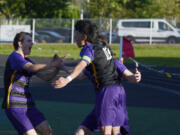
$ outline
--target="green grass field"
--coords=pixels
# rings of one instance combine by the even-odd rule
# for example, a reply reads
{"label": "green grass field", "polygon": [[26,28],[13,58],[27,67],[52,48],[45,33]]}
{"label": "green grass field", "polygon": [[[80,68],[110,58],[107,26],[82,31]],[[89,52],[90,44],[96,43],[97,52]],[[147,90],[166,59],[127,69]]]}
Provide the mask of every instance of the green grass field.
{"label": "green grass field", "polygon": [[[134,45],[135,57],[136,60],[141,63],[144,64],[154,65],[163,66],[180,67],[180,45],[164,45],[166,46],[160,45]],[[65,56],[68,58],[73,59],[77,59],[81,58],[79,56],[80,48],[79,48],[75,45],[70,45],[66,44],[68,45],[34,45],[31,55],[33,57],[51,57],[56,53],[60,56]],[[13,49],[12,45],[8,44],[3,44],[5,45],[0,45],[0,54],[3,55],[9,55],[13,50]],[[111,49],[112,48],[115,55],[115,56],[113,57],[118,58],[119,54],[119,46],[117,45],[111,45]],[[127,59],[125,59],[125,62],[129,63],[130,61]]]}

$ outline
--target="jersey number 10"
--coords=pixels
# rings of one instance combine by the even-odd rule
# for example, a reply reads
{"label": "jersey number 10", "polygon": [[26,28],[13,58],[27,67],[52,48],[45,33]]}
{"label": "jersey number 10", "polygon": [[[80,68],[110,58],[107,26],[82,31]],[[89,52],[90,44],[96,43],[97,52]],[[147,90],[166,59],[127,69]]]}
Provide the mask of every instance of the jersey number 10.
{"label": "jersey number 10", "polygon": [[112,56],[110,51],[109,48],[105,47],[103,49],[104,53],[106,56],[107,60],[113,59],[112,58]]}

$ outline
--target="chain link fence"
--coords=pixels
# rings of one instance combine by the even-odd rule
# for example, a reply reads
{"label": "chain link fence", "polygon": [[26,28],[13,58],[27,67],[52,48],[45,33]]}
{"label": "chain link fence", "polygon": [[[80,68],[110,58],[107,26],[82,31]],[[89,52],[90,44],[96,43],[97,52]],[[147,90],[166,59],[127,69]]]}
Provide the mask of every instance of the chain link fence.
{"label": "chain link fence", "polygon": [[[11,19],[13,20],[0,19],[0,42],[12,42],[14,35],[18,32],[22,31],[26,31],[32,33],[34,43],[69,43],[73,44],[75,42],[74,35],[74,24],[80,19],[65,19],[59,18],[57,19]],[[160,42],[156,42],[153,40],[157,38],[157,34],[155,38],[153,34],[154,31],[153,28],[156,24],[151,22],[155,19],[146,19],[146,24],[148,20],[149,22],[149,32],[144,26],[141,21],[138,25],[136,29],[132,29],[134,28],[128,26],[129,28],[125,28],[127,26],[124,21],[120,26],[124,26],[124,31],[120,31],[122,30],[118,25],[119,20],[126,20],[124,19],[111,19],[107,18],[95,19],[90,18],[89,20],[96,24],[98,27],[101,35],[105,37],[109,43],[110,44],[117,44],[121,41],[119,36],[123,36],[128,38],[134,42],[145,43],[149,44],[158,43],[166,43],[164,44],[171,43],[178,43],[178,42],[180,38],[180,34],[179,32],[175,34],[174,35],[173,31],[179,31],[178,26],[180,29],[180,19],[178,18],[170,19],[166,19],[168,24],[167,25],[162,27],[168,27],[169,31],[157,30],[158,33],[159,31],[159,35],[164,35],[164,41]],[[142,35],[146,35],[143,40],[139,39],[137,31],[140,32],[140,30]],[[135,21],[133,22],[132,20],[132,25],[136,25],[138,21],[143,19],[130,19]],[[139,25],[143,25],[144,29],[141,29]],[[169,33],[171,32],[172,33],[168,35],[168,31]]]}

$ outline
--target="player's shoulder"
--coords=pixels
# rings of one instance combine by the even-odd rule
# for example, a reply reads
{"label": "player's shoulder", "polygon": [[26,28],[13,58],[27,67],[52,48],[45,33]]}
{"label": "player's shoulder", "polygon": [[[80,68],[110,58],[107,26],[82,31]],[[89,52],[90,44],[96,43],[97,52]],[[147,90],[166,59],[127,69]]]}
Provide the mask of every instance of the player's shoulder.
{"label": "player's shoulder", "polygon": [[14,51],[15,52],[13,52],[9,55],[9,59],[12,59],[13,60],[22,58],[22,56],[18,53]]}
{"label": "player's shoulder", "polygon": [[94,44],[88,43],[90,44],[85,45],[84,49],[88,50],[86,49],[92,49],[93,45]]}
{"label": "player's shoulder", "polygon": [[34,64],[36,62],[32,61],[29,57],[26,57],[25,60],[28,60],[26,61],[30,62]]}
{"label": "player's shoulder", "polygon": [[81,53],[89,52],[89,51],[93,50],[92,45],[93,44],[88,44],[86,45],[85,45],[81,51]]}

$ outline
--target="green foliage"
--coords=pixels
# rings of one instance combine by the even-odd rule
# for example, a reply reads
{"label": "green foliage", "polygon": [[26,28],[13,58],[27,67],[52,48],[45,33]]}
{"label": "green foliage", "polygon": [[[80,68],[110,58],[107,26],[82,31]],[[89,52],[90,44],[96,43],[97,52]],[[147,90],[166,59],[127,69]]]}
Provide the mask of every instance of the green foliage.
{"label": "green foliage", "polygon": [[[87,18],[169,18],[180,17],[180,0],[83,0],[84,17]],[[0,3],[0,15],[3,16],[8,19],[17,18],[79,18],[80,16],[80,8],[81,0],[26,0],[1,0]]]}
{"label": "green foliage", "polygon": [[80,11],[81,10],[77,9],[71,7],[67,9],[62,11],[62,16],[60,17],[65,18],[79,18],[80,16]]}
{"label": "green foliage", "polygon": [[179,0],[91,0],[89,4],[87,5],[86,6],[85,11],[88,17],[91,18],[97,18],[101,17],[108,18],[108,17],[115,18],[161,18],[165,17],[169,18],[176,17],[180,17],[180,4]]}
{"label": "green foliage", "polygon": [[178,0],[158,0],[154,3],[157,4],[159,6],[158,10],[156,10],[158,13],[158,17],[170,18],[179,17],[180,17],[180,10],[179,6],[180,8],[180,2],[179,4]]}
{"label": "green foliage", "polygon": [[4,15],[7,19],[18,18],[56,18],[65,16],[66,12],[62,12],[65,10],[65,11],[67,10],[69,5],[67,1],[65,0],[44,0],[7,0],[1,0],[0,3],[0,13]]}
{"label": "green foliage", "polygon": [[21,15],[22,17],[39,18],[51,18],[63,16],[60,13],[68,7],[68,4],[66,0],[45,0],[47,1],[41,0],[24,0],[25,9],[24,7],[21,11]]}
{"label": "green foliage", "polygon": [[22,0],[15,0],[17,1],[11,0],[1,0],[0,3],[0,13],[6,17],[7,19],[11,19],[15,17],[18,17],[20,10],[19,6],[20,7],[23,5]]}
{"label": "green foliage", "polygon": [[[114,14],[119,12],[121,9],[121,5],[119,8],[119,3],[117,1],[113,0],[105,0],[107,1],[101,0],[90,0],[89,4],[85,6],[87,7],[87,9],[85,9],[88,15],[86,15],[90,18],[95,17],[95,18],[100,17],[114,17]],[[88,12],[87,10],[88,9]]]}

